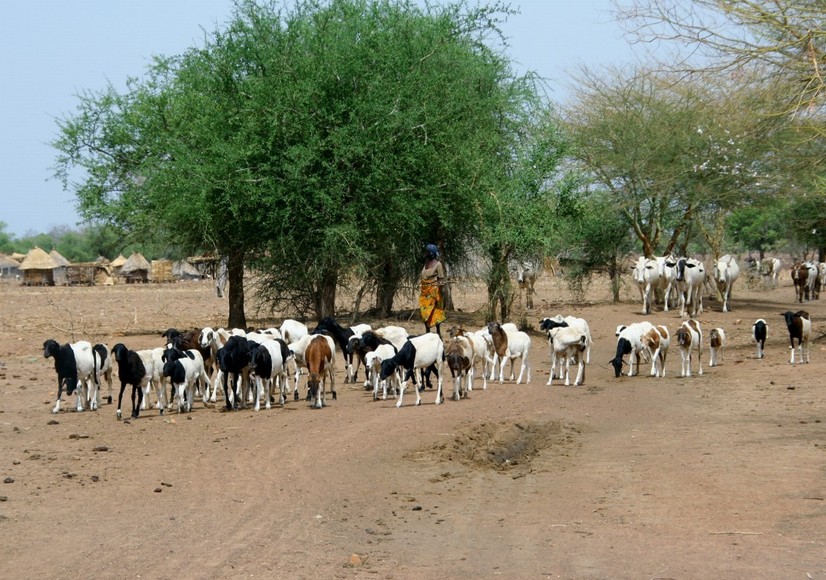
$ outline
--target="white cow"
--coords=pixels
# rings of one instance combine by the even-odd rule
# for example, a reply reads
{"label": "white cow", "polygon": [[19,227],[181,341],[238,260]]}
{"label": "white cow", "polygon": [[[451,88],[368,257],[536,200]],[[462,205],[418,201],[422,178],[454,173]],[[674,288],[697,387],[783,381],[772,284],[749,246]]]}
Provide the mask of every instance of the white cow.
{"label": "white cow", "polygon": [[767,277],[767,285],[772,288],[777,288],[778,286],[779,276],[783,266],[782,261],[778,258],[765,258],[762,262],[758,261],[758,268],[763,276]]}
{"label": "white cow", "polygon": [[[699,316],[703,311],[703,287],[706,275],[704,265],[701,261],[690,258],[680,258],[675,268],[676,272],[676,279],[675,283],[679,297],[681,310],[680,316],[685,316],[687,314],[692,317]],[[687,306],[691,307],[687,313]]]}
{"label": "white cow", "polygon": [[658,283],[660,275],[659,267],[656,260],[650,259],[640,256],[637,260],[635,264],[630,267],[632,271],[634,280],[640,291],[643,304],[642,314],[649,314],[651,309],[651,291]]}
{"label": "white cow", "polygon": [[675,285],[677,272],[676,267],[677,259],[672,255],[654,258],[657,264],[659,274],[658,283],[658,287],[664,290],[664,311],[668,311],[669,309],[672,292],[676,291]]}
{"label": "white cow", "polygon": [[722,298],[723,304],[722,312],[727,312],[731,310],[731,294],[732,286],[739,276],[739,267],[735,257],[729,254],[726,254],[718,259],[714,265],[714,275],[717,286]]}

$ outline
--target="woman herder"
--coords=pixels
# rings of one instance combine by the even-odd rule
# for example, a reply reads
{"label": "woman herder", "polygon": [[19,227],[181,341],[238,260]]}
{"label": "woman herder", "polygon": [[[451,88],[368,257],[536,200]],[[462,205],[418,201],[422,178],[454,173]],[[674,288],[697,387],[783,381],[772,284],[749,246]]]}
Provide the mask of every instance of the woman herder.
{"label": "woman herder", "polygon": [[421,291],[419,299],[420,313],[427,332],[435,326],[437,333],[440,337],[440,324],[446,320],[444,308],[442,289],[446,281],[445,269],[439,258],[439,251],[436,245],[430,243],[425,247],[426,253],[426,259],[421,274]]}

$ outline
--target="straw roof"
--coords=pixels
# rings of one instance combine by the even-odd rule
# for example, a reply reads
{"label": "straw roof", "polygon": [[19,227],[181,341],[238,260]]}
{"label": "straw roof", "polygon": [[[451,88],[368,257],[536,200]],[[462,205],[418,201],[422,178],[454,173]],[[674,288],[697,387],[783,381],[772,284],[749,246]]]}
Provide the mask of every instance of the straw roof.
{"label": "straw roof", "polygon": [[9,256],[13,259],[21,263],[24,258],[25,258],[25,254],[14,252]]}
{"label": "straw roof", "polygon": [[150,264],[146,259],[146,258],[139,253],[135,252],[126,261],[121,269],[121,273],[128,274],[137,271],[143,270],[148,272],[151,268]]}
{"label": "straw roof", "polygon": [[193,278],[197,279],[201,278],[201,274],[192,264],[185,260],[181,260],[173,263],[172,272],[176,278]]}
{"label": "straw roof", "polygon": [[0,254],[0,268],[19,268],[20,263],[9,256],[3,255],[5,254]]}
{"label": "straw roof", "polygon": [[20,270],[52,270],[57,267],[57,265],[53,258],[43,250],[38,247],[34,247],[27,254],[20,265]]}
{"label": "straw roof", "polygon": [[120,254],[109,264],[113,267],[118,268],[122,266],[126,263],[127,259],[121,254]]}
{"label": "straw roof", "polygon": [[62,267],[67,266],[71,263],[67,259],[54,249],[53,248],[49,254],[55,262],[58,267]]}

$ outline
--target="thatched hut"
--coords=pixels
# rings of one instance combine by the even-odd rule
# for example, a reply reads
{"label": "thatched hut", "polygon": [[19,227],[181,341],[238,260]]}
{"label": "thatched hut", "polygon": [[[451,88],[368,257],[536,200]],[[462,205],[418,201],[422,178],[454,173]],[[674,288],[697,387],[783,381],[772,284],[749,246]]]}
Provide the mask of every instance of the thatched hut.
{"label": "thatched hut", "polygon": [[33,247],[25,257],[20,265],[20,269],[23,273],[23,285],[54,285],[54,270],[57,266],[53,258],[43,250],[38,247]]}
{"label": "thatched hut", "polygon": [[127,260],[121,253],[115,259],[111,261],[110,265],[112,269],[113,275],[119,276],[121,269]]}
{"label": "thatched hut", "polygon": [[198,270],[193,264],[186,260],[181,260],[173,263],[172,273],[175,279],[180,280],[198,280],[203,278],[202,274]]}
{"label": "thatched hut", "polygon": [[20,274],[20,262],[6,255],[0,254],[0,279],[5,280],[17,280]]}
{"label": "thatched hut", "polygon": [[68,268],[70,264],[69,260],[63,256],[53,248],[49,254],[51,258],[55,261],[56,266],[54,270],[54,281],[55,285],[65,285],[69,283],[68,278]]}
{"label": "thatched hut", "polygon": [[120,275],[128,283],[140,282],[144,283],[148,282],[149,273],[151,266],[144,256],[134,251],[121,268]]}

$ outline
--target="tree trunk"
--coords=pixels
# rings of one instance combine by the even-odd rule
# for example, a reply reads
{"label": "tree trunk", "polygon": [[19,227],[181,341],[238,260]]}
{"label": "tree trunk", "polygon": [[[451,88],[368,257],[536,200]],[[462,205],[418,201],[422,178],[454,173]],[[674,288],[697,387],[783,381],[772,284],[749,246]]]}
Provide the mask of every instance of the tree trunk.
{"label": "tree trunk", "polygon": [[244,255],[243,251],[233,251],[228,255],[227,272],[229,287],[228,297],[229,303],[229,312],[228,327],[247,329],[247,324],[245,316],[244,299]]}
{"label": "tree trunk", "polygon": [[621,260],[615,255],[609,265],[609,275],[611,282],[612,295],[614,303],[619,303],[620,299],[621,275]]}
{"label": "tree trunk", "polygon": [[317,291],[314,297],[316,317],[320,320],[326,317],[335,315],[335,306],[336,290],[338,273],[336,269],[329,268],[323,271],[317,287]]}
{"label": "tree trunk", "polygon": [[510,315],[510,307],[512,300],[512,287],[507,265],[507,260],[510,252],[504,248],[497,248],[491,254],[492,263],[488,283],[488,298],[486,310],[486,320],[491,321],[496,319],[497,303],[499,304],[500,316],[499,321],[503,322],[507,321]]}
{"label": "tree trunk", "polygon": [[390,261],[386,261],[382,267],[382,273],[380,277],[376,282],[376,298],[375,307],[378,312],[378,316],[382,318],[389,317],[392,313],[394,298],[398,289],[399,279],[399,274],[394,264]]}

